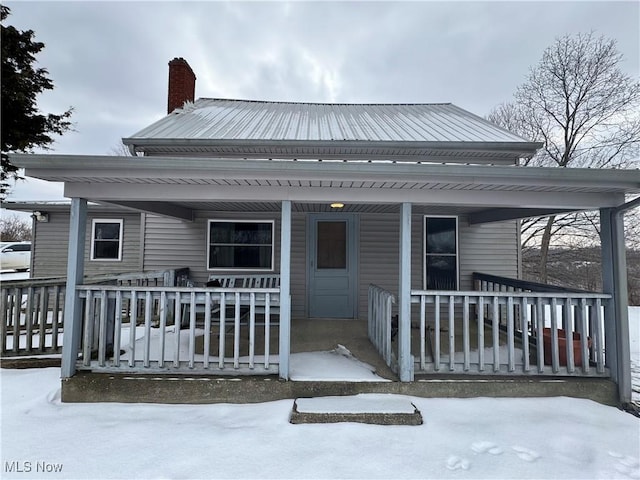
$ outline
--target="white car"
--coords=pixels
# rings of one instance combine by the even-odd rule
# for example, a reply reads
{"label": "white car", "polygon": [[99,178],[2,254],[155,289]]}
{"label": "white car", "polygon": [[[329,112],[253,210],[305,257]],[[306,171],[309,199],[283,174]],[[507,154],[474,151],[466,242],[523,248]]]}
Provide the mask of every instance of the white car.
{"label": "white car", "polygon": [[0,270],[10,270],[25,271],[30,268],[31,254],[31,242],[2,242],[0,245]]}

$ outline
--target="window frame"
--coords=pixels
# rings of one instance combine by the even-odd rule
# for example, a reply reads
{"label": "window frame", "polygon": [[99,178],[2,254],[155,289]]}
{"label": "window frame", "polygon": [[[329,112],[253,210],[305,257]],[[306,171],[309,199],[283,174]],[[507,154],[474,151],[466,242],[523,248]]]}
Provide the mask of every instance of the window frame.
{"label": "window frame", "polygon": [[[90,261],[103,262],[118,262],[122,261],[123,251],[123,241],[124,219],[93,218],[92,220],[91,237],[91,242]],[[96,225],[101,223],[108,224],[119,224],[118,249],[118,258],[95,258],[95,241]]]}
{"label": "window frame", "polygon": [[[205,255],[206,265],[206,270],[212,272],[239,271],[246,272],[275,272],[275,219],[214,219],[216,218],[207,220],[207,238]],[[271,268],[267,268],[253,267],[249,268],[237,267],[210,267],[211,243],[211,223],[256,223],[271,224]],[[243,244],[228,244],[231,245],[245,245]]]}
{"label": "window frame", "polygon": [[[455,215],[423,215],[423,222],[422,230],[423,236],[422,255],[423,271],[423,289],[427,291],[427,260],[428,256],[455,256],[456,268],[455,278],[456,282],[455,289],[450,291],[459,291],[460,285],[460,255],[459,232],[459,217]],[[440,218],[455,219],[455,254],[427,254],[427,221],[432,218]]]}

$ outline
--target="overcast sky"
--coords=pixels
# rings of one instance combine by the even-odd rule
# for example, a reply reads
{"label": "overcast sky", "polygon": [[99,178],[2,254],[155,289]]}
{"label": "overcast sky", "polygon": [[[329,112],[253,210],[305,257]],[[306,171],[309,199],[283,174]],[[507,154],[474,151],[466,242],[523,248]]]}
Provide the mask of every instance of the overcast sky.
{"label": "overcast sky", "polygon": [[[52,153],[87,154],[111,154],[123,137],[128,137],[166,114],[168,61],[175,57],[184,57],[196,73],[196,97],[322,102],[389,102],[396,103],[451,102],[482,117],[500,103],[510,100],[515,89],[557,36],[592,31],[615,39],[625,58],[622,68],[637,79],[640,71],[640,2],[603,2],[299,2],[28,2],[3,1],[12,11],[6,23],[20,29],[31,29],[46,48],[38,55],[39,66],[47,68],[56,89],[39,97],[39,107],[45,113],[61,113],[72,106],[75,131],[67,133],[54,144]],[[43,182],[18,182],[8,200],[46,200],[62,198],[62,186]]]}

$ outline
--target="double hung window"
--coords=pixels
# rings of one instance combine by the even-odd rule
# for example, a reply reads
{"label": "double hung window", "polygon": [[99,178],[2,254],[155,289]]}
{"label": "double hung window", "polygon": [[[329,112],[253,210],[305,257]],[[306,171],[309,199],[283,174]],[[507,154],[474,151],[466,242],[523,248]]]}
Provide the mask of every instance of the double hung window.
{"label": "double hung window", "polygon": [[94,219],[92,222],[91,247],[91,260],[102,261],[122,261],[123,219]]}

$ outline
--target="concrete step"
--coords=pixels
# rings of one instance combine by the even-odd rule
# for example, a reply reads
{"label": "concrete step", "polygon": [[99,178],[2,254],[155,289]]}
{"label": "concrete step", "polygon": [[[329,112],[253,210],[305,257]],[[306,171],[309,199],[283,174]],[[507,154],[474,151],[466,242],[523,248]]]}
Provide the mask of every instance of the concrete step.
{"label": "concrete step", "polygon": [[421,413],[410,400],[402,396],[386,394],[361,394],[349,396],[331,396],[307,398],[298,398],[294,401],[289,423],[296,424],[352,422],[381,425],[421,425],[423,422]]}

